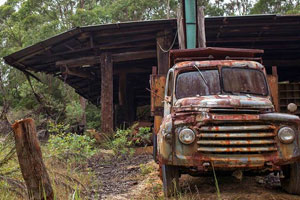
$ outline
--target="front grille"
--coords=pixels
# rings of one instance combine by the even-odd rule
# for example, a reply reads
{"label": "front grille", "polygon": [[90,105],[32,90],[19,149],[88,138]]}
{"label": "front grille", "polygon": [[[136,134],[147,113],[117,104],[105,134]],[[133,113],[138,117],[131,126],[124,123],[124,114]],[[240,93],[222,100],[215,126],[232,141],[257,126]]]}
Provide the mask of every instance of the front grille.
{"label": "front grille", "polygon": [[277,150],[274,131],[275,127],[271,125],[262,124],[258,125],[249,124],[241,123],[234,123],[230,124],[226,124],[218,125],[213,124],[200,127],[198,135],[197,134],[198,140],[197,142],[198,146],[198,151],[202,153],[213,154],[259,154],[264,153],[273,152]]}

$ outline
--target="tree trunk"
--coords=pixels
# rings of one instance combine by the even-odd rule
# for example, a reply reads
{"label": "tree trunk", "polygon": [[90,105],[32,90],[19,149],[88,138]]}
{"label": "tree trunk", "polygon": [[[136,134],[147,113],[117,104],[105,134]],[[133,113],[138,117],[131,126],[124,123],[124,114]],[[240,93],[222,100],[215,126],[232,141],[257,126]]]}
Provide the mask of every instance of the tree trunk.
{"label": "tree trunk", "polygon": [[29,199],[40,200],[53,200],[53,192],[48,173],[47,172],[42,158],[42,154],[40,146],[38,141],[37,136],[35,125],[33,119],[23,119],[15,122],[12,126],[14,133],[15,138],[16,150],[19,162],[20,168],[27,187]]}

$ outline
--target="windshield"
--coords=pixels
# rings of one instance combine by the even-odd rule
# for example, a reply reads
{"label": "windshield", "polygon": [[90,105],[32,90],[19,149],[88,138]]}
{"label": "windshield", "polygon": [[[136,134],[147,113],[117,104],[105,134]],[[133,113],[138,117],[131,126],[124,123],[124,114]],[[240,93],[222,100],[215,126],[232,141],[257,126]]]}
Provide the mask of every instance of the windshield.
{"label": "windshield", "polygon": [[222,72],[223,86],[224,92],[235,94],[233,93],[239,93],[254,94],[266,96],[268,94],[268,90],[264,74],[261,71],[254,69],[236,68],[228,67],[222,67]]}
{"label": "windshield", "polygon": [[205,96],[210,95],[220,94],[220,89],[219,74],[218,70],[196,70],[198,71],[194,71],[186,72],[182,73],[177,76],[176,85],[176,89],[175,93],[177,98],[178,99],[186,97]]}
{"label": "windshield", "polygon": [[220,79],[219,72],[217,69],[209,70],[202,70],[190,71],[181,73],[177,76],[175,94],[177,99],[188,97],[204,96],[220,94],[249,94],[260,95],[264,96],[268,95],[268,89],[264,74],[261,71],[254,69],[231,67],[223,67],[221,71],[222,82],[223,92],[221,92]]}

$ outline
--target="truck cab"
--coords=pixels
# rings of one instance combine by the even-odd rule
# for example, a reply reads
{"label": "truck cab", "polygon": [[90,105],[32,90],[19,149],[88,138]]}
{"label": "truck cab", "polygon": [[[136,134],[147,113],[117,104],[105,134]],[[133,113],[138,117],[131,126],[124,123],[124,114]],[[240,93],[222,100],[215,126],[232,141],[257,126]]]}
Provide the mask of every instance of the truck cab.
{"label": "truck cab", "polygon": [[265,68],[254,55],[258,52],[254,50],[247,50],[214,48],[183,50],[176,50],[170,53],[170,68],[166,77],[164,88],[163,115],[159,128],[155,134],[155,156],[160,166],[165,196],[171,196],[179,187],[179,178],[181,174],[189,174],[195,176],[200,176],[213,171],[224,171],[230,173],[236,171],[269,172],[280,173],[282,187],[287,191],[294,194],[300,194],[300,149],[299,126],[300,120],[298,116],[290,114],[277,113],[274,106],[272,96],[268,82]]}

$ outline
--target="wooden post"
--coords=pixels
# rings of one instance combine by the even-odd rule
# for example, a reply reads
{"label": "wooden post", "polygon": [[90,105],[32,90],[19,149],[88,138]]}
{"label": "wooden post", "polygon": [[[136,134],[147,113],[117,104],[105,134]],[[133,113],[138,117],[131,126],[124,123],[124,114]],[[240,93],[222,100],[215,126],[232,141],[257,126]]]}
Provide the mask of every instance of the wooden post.
{"label": "wooden post", "polygon": [[165,30],[166,31],[159,32],[156,39],[157,41],[157,55],[158,69],[158,73],[161,74],[167,74],[167,73],[169,69],[169,50],[172,44],[172,40],[174,39],[172,36],[172,31],[168,30],[169,31]]}
{"label": "wooden post", "polygon": [[206,46],[206,42],[205,25],[205,20],[204,9],[203,7],[199,7],[198,10],[198,18],[197,22],[198,26],[198,47],[201,48],[205,48]]}
{"label": "wooden post", "polygon": [[182,9],[178,9],[177,12],[177,25],[178,35],[179,49],[186,49],[185,36],[184,24],[183,19],[184,21],[182,14]]}
{"label": "wooden post", "polygon": [[101,131],[105,133],[112,133],[113,131],[113,66],[112,57],[110,53],[102,53],[100,57],[100,61],[101,67],[100,65],[101,71]]}
{"label": "wooden post", "polygon": [[22,174],[26,184],[28,192],[29,199],[39,200],[43,199],[52,200],[54,195],[53,196],[53,192],[48,174],[42,158],[42,154],[40,146],[38,141],[37,136],[35,125],[33,119],[23,119],[25,120],[16,121],[12,126],[14,133],[15,138],[16,150]]}

